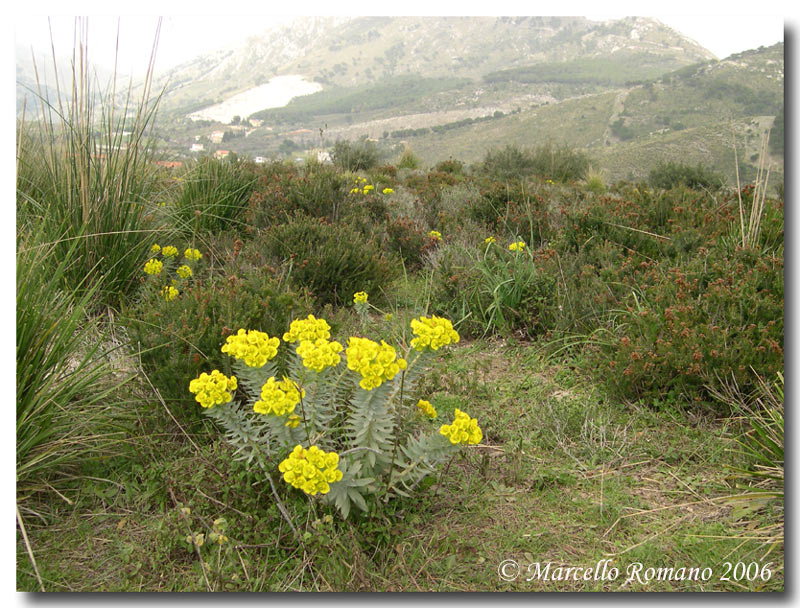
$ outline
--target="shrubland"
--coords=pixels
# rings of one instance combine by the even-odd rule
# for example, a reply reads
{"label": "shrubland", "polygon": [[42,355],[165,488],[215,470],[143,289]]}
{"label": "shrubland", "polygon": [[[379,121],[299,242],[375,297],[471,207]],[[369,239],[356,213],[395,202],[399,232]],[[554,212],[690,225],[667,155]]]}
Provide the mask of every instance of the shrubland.
{"label": "shrubland", "polygon": [[[469,169],[455,158],[425,170],[410,151],[397,167],[381,163],[367,142],[337,144],[332,165],[205,160],[169,175],[153,172],[146,140],[150,104],[144,99],[134,142],[106,141],[103,159],[88,115],[19,127],[17,198],[17,379],[18,585],[19,589],[194,590],[508,589],[495,570],[506,555],[540,554],[563,560],[562,546],[577,544],[571,557],[589,562],[609,553],[653,561],[665,551],[650,542],[653,529],[665,529],[663,541],[680,560],[753,560],[772,551],[774,579],[740,582],[746,589],[782,589],[782,418],[784,222],[782,196],[759,198],[759,188],[724,189],[703,167],[659,166],[648,183],[604,183],[584,153],[553,144],[488,151],[484,162]],[[95,531],[73,523],[76,514],[94,522],[113,572],[100,576],[92,565]],[[761,543],[746,539],[738,526],[745,517],[771,531]],[[717,507],[733,494],[750,506],[742,515]],[[660,584],[658,590],[698,590],[697,585]],[[705,520],[681,509],[686,501],[704,511]],[[655,491],[667,505],[650,503],[642,488]],[[574,526],[591,531],[576,540]],[[716,473],[734,467],[735,479]],[[716,581],[713,589],[739,588]]]}

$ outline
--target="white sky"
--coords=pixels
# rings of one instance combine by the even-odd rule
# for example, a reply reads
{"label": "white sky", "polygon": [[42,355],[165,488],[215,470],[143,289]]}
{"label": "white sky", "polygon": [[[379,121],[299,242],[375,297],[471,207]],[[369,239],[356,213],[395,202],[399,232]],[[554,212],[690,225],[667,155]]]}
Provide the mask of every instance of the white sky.
{"label": "white sky", "polygon": [[[612,3],[601,6],[610,12],[606,15],[593,15],[599,7],[596,3],[577,2],[559,3],[560,14],[582,14],[594,19],[615,19],[627,15],[653,16],[696,41],[720,58],[763,45],[768,46],[783,40],[784,18],[789,28],[794,22],[787,5],[769,0],[758,4],[766,14],[752,16],[753,3],[743,4],[744,14],[736,15],[736,2],[727,2],[725,11],[733,14],[721,15],[702,10],[703,3],[678,0],[657,6],[662,9],[668,6],[674,15],[648,15],[642,3]],[[187,7],[186,13],[166,15],[163,20],[156,61],[156,72],[165,69],[203,53],[219,49],[262,31],[271,25],[289,22],[291,15],[251,15],[247,9],[267,6],[238,1],[234,3],[236,14],[221,15],[199,9],[196,3],[170,2],[170,8]],[[126,14],[120,17],[107,15],[104,4],[100,10],[82,12],[89,16],[89,57],[92,64],[112,68],[118,20],[120,28],[120,59],[119,72],[137,74],[145,69],[156,30],[157,15]],[[64,9],[57,3],[47,12],[48,2],[35,4],[43,10],[37,14],[18,14],[13,17],[15,41],[27,48],[33,47],[49,50],[48,13],[53,27],[53,35],[57,54],[70,52],[73,47],[74,17],[59,15]],[[305,4],[306,14],[368,15],[377,13],[374,3],[349,2],[341,6]],[[462,6],[460,11],[418,0],[404,0],[402,14],[427,15],[474,14]],[[506,2],[492,3],[494,14],[514,15],[529,14],[532,5]],[[79,3],[73,10],[88,8]],[[214,4],[217,13],[224,4]]]}

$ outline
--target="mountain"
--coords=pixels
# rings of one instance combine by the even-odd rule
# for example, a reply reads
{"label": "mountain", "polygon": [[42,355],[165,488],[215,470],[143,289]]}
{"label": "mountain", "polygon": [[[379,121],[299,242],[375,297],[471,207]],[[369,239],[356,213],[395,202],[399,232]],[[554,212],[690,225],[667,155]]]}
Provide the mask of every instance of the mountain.
{"label": "mountain", "polygon": [[[551,142],[584,149],[609,179],[640,178],[660,159],[708,164],[732,178],[735,172],[732,142],[736,138],[740,172],[746,177],[753,174],[761,132],[775,124],[774,141],[782,142],[784,70],[783,44],[742,53],[720,60],[692,40],[652,18],[633,17],[603,22],[577,17],[304,17],[244,39],[237,45],[196,58],[157,75],[153,90],[163,91],[159,113],[160,150],[174,159],[187,159],[223,148],[244,157],[301,157],[332,145],[338,139],[373,139],[390,161],[410,147],[428,166],[452,156],[471,163],[482,159],[490,148],[507,145],[530,146]],[[771,147],[771,157],[782,174],[782,146]],[[202,152],[189,152],[202,143]]]}
{"label": "mountain", "polygon": [[[210,105],[263,84],[276,75],[300,75],[323,86],[323,90],[363,86],[403,76],[430,78],[463,78],[479,80],[490,74],[499,79],[510,78],[509,70],[524,70],[535,66],[569,64],[591,70],[607,61],[626,66],[628,80],[656,76],[695,62],[713,58],[710,52],[656,20],[635,17],[609,22],[594,22],[582,17],[387,17],[331,18],[309,17],[249,38],[239,46],[196,58],[170,70],[157,80],[156,86],[165,87],[164,110],[188,113],[206,105]],[[606,76],[623,78],[619,68],[616,75],[606,69]]]}

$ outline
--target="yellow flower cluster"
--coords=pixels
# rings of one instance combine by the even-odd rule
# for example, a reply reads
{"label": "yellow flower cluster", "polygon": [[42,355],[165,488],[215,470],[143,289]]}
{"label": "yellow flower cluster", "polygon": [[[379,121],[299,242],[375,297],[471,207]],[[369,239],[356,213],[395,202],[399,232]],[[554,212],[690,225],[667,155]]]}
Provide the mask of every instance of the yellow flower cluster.
{"label": "yellow flower cluster", "polygon": [[176,272],[178,276],[184,279],[190,278],[193,274],[192,270],[188,265],[182,265],[177,268]]}
{"label": "yellow flower cluster", "polygon": [[179,291],[173,286],[164,286],[161,290],[161,296],[168,302],[173,300],[179,295]]}
{"label": "yellow flower cluster", "polygon": [[354,295],[354,303],[359,303],[366,304],[368,299],[368,294],[363,291],[359,291],[361,292],[356,292]]}
{"label": "yellow flower cluster", "polygon": [[350,193],[355,194],[367,194],[374,189],[374,185],[367,185],[367,178],[355,178],[355,186],[350,191]]}
{"label": "yellow flower cluster", "polygon": [[387,187],[382,190],[382,193],[386,195],[391,194],[395,191],[391,188],[389,188]]}
{"label": "yellow flower cluster", "polygon": [[343,346],[339,343],[335,341],[329,341],[320,338],[312,342],[308,340],[301,342],[296,350],[297,354],[302,357],[303,365],[307,368],[321,373],[325,368],[338,365],[341,360],[339,353],[343,350]]}
{"label": "yellow flower cluster", "polygon": [[254,412],[262,414],[272,414],[277,416],[281,416],[292,413],[296,405],[305,394],[304,390],[299,390],[295,383],[291,380],[284,376],[283,380],[276,382],[274,377],[269,378],[266,383],[262,386],[261,395],[261,399],[254,404]]}
{"label": "yellow flower cluster", "polygon": [[458,343],[460,339],[459,334],[453,329],[452,322],[447,319],[435,316],[429,318],[423,317],[411,321],[411,327],[413,332],[416,337],[411,340],[410,344],[412,348],[421,351],[428,347],[435,351],[441,347],[453,343]]}
{"label": "yellow flower cluster", "polygon": [[150,252],[153,254],[158,254],[161,250],[160,246],[157,244],[153,244],[150,249]]}
{"label": "yellow flower cluster", "polygon": [[484,241],[486,245],[494,243],[496,241],[495,237],[491,236],[487,237]]}
{"label": "yellow flower cluster", "polygon": [[166,246],[162,248],[161,252],[164,257],[172,257],[177,256],[178,252],[177,248],[173,246]]}
{"label": "yellow flower cluster", "polygon": [[144,269],[147,274],[154,275],[158,274],[162,271],[163,267],[163,263],[159,260],[155,259],[151,259],[145,264]]}
{"label": "yellow flower cluster", "polygon": [[295,414],[291,414],[288,418],[284,426],[291,428],[297,428],[299,425],[301,420],[299,416]]}
{"label": "yellow flower cluster", "polygon": [[342,471],[338,469],[339,457],[335,452],[325,452],[316,446],[312,446],[307,450],[298,444],[284,461],[280,463],[278,468],[286,482],[310,495],[327,494],[330,490],[330,484],[341,480],[343,475]]}
{"label": "yellow flower cluster", "polygon": [[452,444],[466,443],[474,445],[480,443],[483,436],[480,428],[475,418],[471,418],[468,414],[456,408],[454,422],[450,425],[442,425],[440,428],[440,433],[449,439]]}
{"label": "yellow flower cluster", "polygon": [[184,253],[184,258],[189,260],[196,261],[202,258],[201,252],[197,249],[187,248]]}
{"label": "yellow flower cluster", "polygon": [[433,230],[429,232],[429,236],[435,240],[440,241],[442,240],[442,236],[440,232]]}
{"label": "yellow flower cluster", "polygon": [[211,374],[203,373],[197,378],[191,381],[189,387],[190,392],[197,394],[195,398],[204,408],[209,408],[215,405],[226,403],[232,400],[231,392],[237,389],[237,380],[235,376],[228,378],[223,374],[217,370],[213,370]]}
{"label": "yellow flower cluster", "polygon": [[292,321],[289,332],[284,333],[283,338],[285,342],[292,343],[298,341],[302,342],[306,340],[313,341],[320,339],[328,340],[330,337],[330,325],[323,319],[317,319],[310,314],[306,319]]}
{"label": "yellow flower cluster", "polygon": [[277,351],[280,341],[277,337],[270,338],[268,334],[257,330],[251,330],[239,329],[236,335],[228,336],[226,343],[221,348],[222,352],[241,360],[249,367],[259,368],[277,355]]}
{"label": "yellow flower cluster", "polygon": [[523,251],[526,245],[523,241],[516,241],[518,242],[511,243],[509,246],[509,250],[512,251]]}
{"label": "yellow flower cluster", "polygon": [[435,409],[429,401],[424,400],[420,399],[416,405],[420,412],[424,415],[434,420],[437,416],[437,413]]}
{"label": "yellow flower cluster", "polygon": [[385,381],[390,380],[402,370],[406,370],[407,364],[406,359],[398,358],[394,348],[383,341],[379,344],[367,338],[351,337],[348,342],[348,347],[346,351],[348,368],[359,373],[363,377],[358,384],[365,390],[371,390],[378,387]]}

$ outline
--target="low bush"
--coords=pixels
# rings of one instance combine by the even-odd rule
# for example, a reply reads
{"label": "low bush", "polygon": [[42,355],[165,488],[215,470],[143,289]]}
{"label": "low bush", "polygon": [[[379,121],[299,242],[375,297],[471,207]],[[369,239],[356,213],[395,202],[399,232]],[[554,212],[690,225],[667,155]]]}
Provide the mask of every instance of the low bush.
{"label": "low bush", "polygon": [[357,142],[352,142],[344,140],[337,140],[334,145],[331,157],[334,164],[347,171],[362,171],[370,169],[378,165],[381,159],[382,155],[376,144],[374,142],[366,140],[361,140]]}
{"label": "low bush", "polygon": [[326,218],[332,222],[338,221],[351,203],[347,197],[351,186],[341,173],[331,168],[321,167],[311,171],[303,171],[297,168],[288,167],[280,171],[271,171],[269,175],[260,177],[249,199],[246,217],[248,226],[260,229],[284,222],[289,218],[299,213],[314,217]]}
{"label": "low bush", "polygon": [[670,189],[680,185],[695,189],[703,189],[718,190],[724,183],[725,178],[699,163],[695,166],[671,161],[662,161],[649,172],[648,181],[652,188]]}
{"label": "low bush", "polygon": [[301,288],[306,288],[315,296],[318,306],[350,302],[354,292],[365,291],[378,294],[394,275],[397,269],[384,254],[376,241],[365,236],[352,227],[342,224],[332,225],[320,219],[297,215],[290,222],[272,227],[261,238],[263,250],[277,262],[288,264],[288,273],[293,284]]}
{"label": "low bush", "polygon": [[493,178],[503,180],[518,179],[533,175],[545,180],[549,179],[556,182],[568,182],[583,179],[589,169],[589,159],[586,153],[574,150],[565,145],[556,146],[550,143],[531,149],[522,149],[512,145],[508,145],[504,148],[490,150],[486,155],[483,162],[483,170]]}

